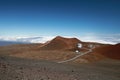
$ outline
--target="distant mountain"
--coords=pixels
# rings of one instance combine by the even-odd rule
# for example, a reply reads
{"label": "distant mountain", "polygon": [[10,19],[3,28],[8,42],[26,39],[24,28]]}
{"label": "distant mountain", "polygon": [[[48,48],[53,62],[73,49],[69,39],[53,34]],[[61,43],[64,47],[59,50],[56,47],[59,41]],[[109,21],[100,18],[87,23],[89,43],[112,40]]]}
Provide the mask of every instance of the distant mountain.
{"label": "distant mountain", "polygon": [[65,49],[69,50],[67,49],[73,49],[77,47],[77,44],[81,42],[79,39],[75,38],[66,38],[59,36],[56,37],[52,40],[48,42],[43,46],[42,45],[41,49],[46,50],[67,50]]}
{"label": "distant mountain", "polygon": [[4,46],[16,44],[26,44],[28,42],[23,42],[11,41],[0,41],[0,46]]}
{"label": "distant mountain", "polygon": [[[102,45],[105,45],[103,44],[92,42],[83,42],[80,40],[76,38],[67,38],[59,36],[56,37],[50,41],[45,43],[40,49],[45,50],[73,50],[71,51],[79,50],[83,50],[84,49],[85,50],[91,48],[88,46],[92,45],[98,47]],[[78,48],[78,44],[81,44],[82,46],[82,48]]]}

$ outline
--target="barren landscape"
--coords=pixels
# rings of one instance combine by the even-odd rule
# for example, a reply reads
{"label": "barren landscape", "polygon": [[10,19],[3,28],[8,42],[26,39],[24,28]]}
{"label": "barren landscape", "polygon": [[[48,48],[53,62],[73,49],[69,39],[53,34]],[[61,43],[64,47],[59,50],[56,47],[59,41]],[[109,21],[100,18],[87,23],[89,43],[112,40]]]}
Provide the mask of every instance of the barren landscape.
{"label": "barren landscape", "polygon": [[[57,37],[50,41],[46,43],[42,44],[20,44],[5,46],[1,46],[0,49],[0,80],[119,80],[120,78],[120,44],[113,45],[96,43],[88,42],[83,42],[79,40],[76,38],[66,38],[59,36],[57,36]],[[78,43],[82,44],[82,47],[80,49],[77,45]],[[66,62],[61,63],[59,62],[64,61]],[[90,47],[91,44],[93,48]],[[80,52],[75,52],[77,50]],[[112,53],[112,57],[111,55]]]}
{"label": "barren landscape", "polygon": [[120,80],[120,0],[0,0],[0,80]]}

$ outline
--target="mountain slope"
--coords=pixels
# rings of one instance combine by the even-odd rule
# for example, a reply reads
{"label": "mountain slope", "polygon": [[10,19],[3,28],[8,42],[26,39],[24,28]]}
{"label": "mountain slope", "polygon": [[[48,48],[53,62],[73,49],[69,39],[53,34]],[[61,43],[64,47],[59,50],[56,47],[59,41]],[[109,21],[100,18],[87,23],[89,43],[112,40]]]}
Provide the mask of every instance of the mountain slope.
{"label": "mountain slope", "polygon": [[95,52],[100,54],[108,58],[115,59],[119,59],[120,61],[120,44],[115,44],[117,45],[111,45],[105,46],[95,49]]}
{"label": "mountain slope", "polygon": [[76,38],[66,38],[59,36],[58,36],[52,40],[40,48],[43,50],[70,50],[76,48],[78,43],[82,42]]}

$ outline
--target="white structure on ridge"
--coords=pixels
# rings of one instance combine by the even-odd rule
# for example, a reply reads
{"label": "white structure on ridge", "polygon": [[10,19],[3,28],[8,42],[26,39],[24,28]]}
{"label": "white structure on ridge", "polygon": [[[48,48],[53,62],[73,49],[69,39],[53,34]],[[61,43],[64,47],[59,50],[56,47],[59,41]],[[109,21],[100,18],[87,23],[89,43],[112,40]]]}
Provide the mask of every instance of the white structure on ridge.
{"label": "white structure on ridge", "polygon": [[[80,43],[78,43],[77,46],[77,48],[82,48],[82,44]],[[77,50],[75,52],[77,53],[81,51]]]}
{"label": "white structure on ridge", "polygon": [[78,48],[82,48],[82,44],[80,43],[78,43],[77,46]]}
{"label": "white structure on ridge", "polygon": [[80,51],[77,50],[74,52],[78,53]]}

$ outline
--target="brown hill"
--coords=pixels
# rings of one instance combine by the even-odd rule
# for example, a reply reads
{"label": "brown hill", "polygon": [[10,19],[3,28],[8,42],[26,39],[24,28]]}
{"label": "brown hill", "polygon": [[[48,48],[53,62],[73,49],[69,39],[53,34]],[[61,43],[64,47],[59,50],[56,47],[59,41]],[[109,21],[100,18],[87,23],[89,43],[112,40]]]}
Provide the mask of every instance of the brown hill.
{"label": "brown hill", "polygon": [[77,44],[82,42],[76,38],[66,38],[59,36],[58,36],[52,40],[48,43],[42,46],[41,49],[44,50],[71,50],[77,48]]}
{"label": "brown hill", "polygon": [[120,44],[115,44],[117,45],[109,45],[97,48],[96,50],[95,48],[95,52],[101,54],[106,57],[108,58],[115,59],[119,59],[120,61]]}
{"label": "brown hill", "polygon": [[[96,47],[104,46],[104,44],[92,42],[83,42],[76,38],[67,38],[59,36],[56,37],[52,40],[48,42],[47,42],[40,48],[38,49],[41,50],[66,50],[73,51],[77,50],[81,51],[85,51],[91,47],[88,46],[93,45],[93,47],[97,48]],[[82,44],[82,48],[80,48],[78,49],[77,45],[79,44],[77,43],[81,43]]]}
{"label": "brown hill", "polygon": [[0,55],[3,54],[14,54],[28,51],[33,51],[41,47],[43,44],[39,43],[34,43],[30,44],[17,44],[5,46],[0,46]]}

